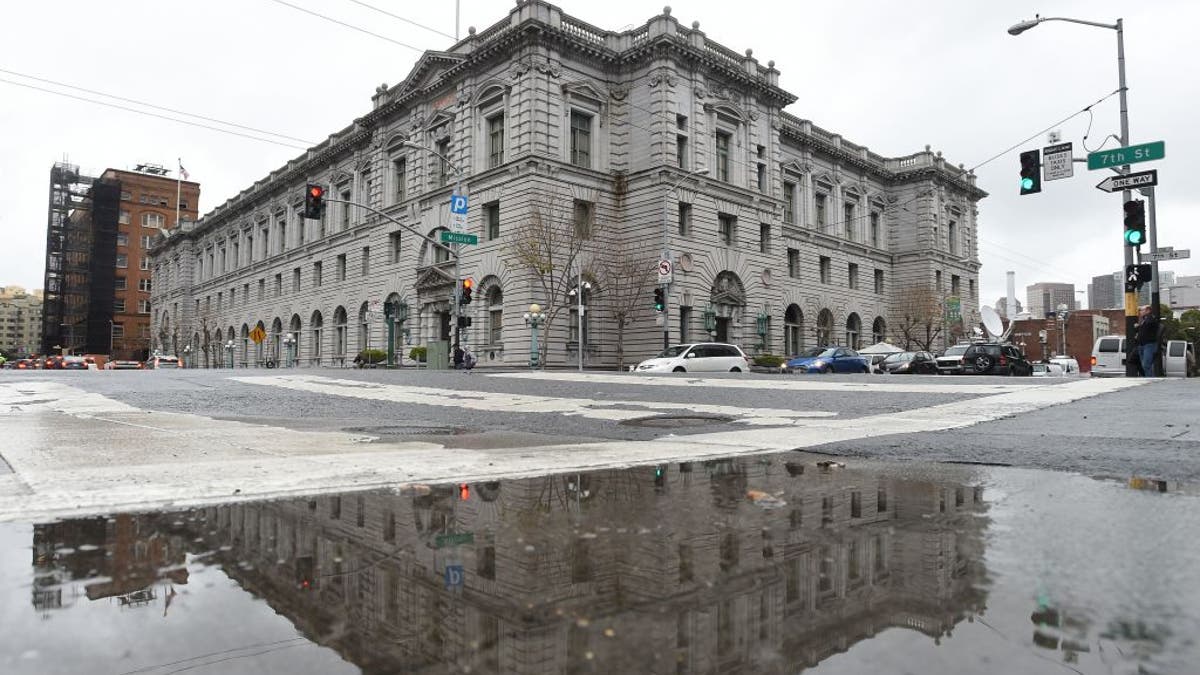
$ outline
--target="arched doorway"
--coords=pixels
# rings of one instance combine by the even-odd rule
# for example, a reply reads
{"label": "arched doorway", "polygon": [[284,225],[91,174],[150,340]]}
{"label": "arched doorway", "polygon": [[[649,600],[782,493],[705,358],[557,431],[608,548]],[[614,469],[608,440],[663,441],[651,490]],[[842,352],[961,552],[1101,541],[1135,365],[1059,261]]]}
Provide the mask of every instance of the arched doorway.
{"label": "arched doorway", "polygon": [[319,310],[315,310],[310,319],[311,345],[310,362],[314,365],[319,365],[322,357],[323,331],[323,315]]}
{"label": "arched doorway", "polygon": [[278,366],[281,362],[281,347],[283,332],[283,327],[282,320],[277,316],[273,321],[269,338],[270,342],[269,351],[271,359],[275,361]]}
{"label": "arched doorway", "polygon": [[785,311],[784,350],[785,356],[794,356],[800,354],[804,346],[803,313],[799,306],[795,304],[790,304]]}
{"label": "arched doorway", "polygon": [[886,323],[883,317],[875,317],[872,328],[872,337],[873,343],[878,343],[886,341]]}
{"label": "arched doorway", "polygon": [[847,319],[845,331],[845,346],[855,350],[859,349],[861,345],[861,319],[857,313],[851,313]]}
{"label": "arched doorway", "polygon": [[243,324],[240,333],[241,344],[240,353],[240,362],[243,368],[247,366],[249,359],[249,345],[250,341],[249,337],[250,329],[247,324]]}
{"label": "arched doorway", "polygon": [[712,332],[713,339],[718,342],[729,342],[740,338],[733,329],[737,326],[741,318],[741,313],[746,304],[746,296],[744,286],[736,273],[727,270],[721,272],[716,276],[710,292],[710,301],[713,313]]}
{"label": "arched doorway", "polygon": [[371,344],[371,325],[369,309],[369,303],[364,301],[360,306],[358,314],[358,352],[370,348]]}
{"label": "arched doorway", "polygon": [[[254,356],[254,362],[256,366],[261,366],[264,358],[265,340],[263,342],[255,343]],[[256,323],[256,328],[260,328],[265,335],[266,332],[266,326],[261,320]]]}
{"label": "arched doorway", "polygon": [[344,359],[346,355],[347,343],[347,315],[344,307],[338,306],[335,310],[333,319],[334,329],[333,357],[344,363]]}
{"label": "arched doorway", "polygon": [[301,320],[298,314],[293,314],[290,320],[289,325],[288,335],[290,339],[290,349],[291,353],[288,361],[290,366],[295,366],[300,362],[301,346],[301,333],[302,327]]}
{"label": "arched doorway", "polygon": [[816,334],[817,346],[822,347],[828,346],[832,344],[833,327],[834,320],[833,313],[828,309],[822,309],[818,314],[816,330]]}

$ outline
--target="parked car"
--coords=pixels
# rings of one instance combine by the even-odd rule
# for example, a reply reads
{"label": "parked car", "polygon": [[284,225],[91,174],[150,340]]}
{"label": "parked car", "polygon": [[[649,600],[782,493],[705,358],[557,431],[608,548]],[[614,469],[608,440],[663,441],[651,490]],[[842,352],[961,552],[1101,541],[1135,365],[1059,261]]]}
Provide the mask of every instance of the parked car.
{"label": "parked car", "polygon": [[1067,357],[1059,356],[1050,358],[1050,363],[1057,364],[1063,368],[1065,375],[1078,375],[1080,372],[1079,362],[1073,357]]}
{"label": "parked car", "polygon": [[65,356],[61,359],[59,368],[66,370],[88,370],[88,364],[84,357],[78,356]]}
{"label": "parked car", "polygon": [[146,364],[148,368],[155,369],[176,369],[180,367],[180,363],[178,357],[168,356],[154,356]]}
{"label": "parked car", "polygon": [[841,372],[846,373],[870,373],[870,364],[868,358],[860,355],[852,349],[841,347],[829,347],[816,356],[808,357],[797,357],[787,362],[786,367],[788,372],[823,373]]}
{"label": "parked car", "polygon": [[125,360],[117,360],[113,361],[109,361],[105,366],[105,369],[110,370],[129,370],[144,369],[144,365],[141,361]]}
{"label": "parked car", "polygon": [[944,351],[936,360],[936,365],[939,373],[944,374],[960,374],[964,372],[964,364],[963,357],[970,345],[964,344],[952,346]]}
{"label": "parked car", "polygon": [[44,369],[62,369],[63,365],[63,356],[59,355],[51,355],[43,358],[41,367]]}
{"label": "parked car", "polygon": [[1125,348],[1125,337],[1116,335],[1105,335],[1096,339],[1091,356],[1091,377],[1107,377],[1124,376],[1126,367]]}
{"label": "parked car", "polygon": [[987,343],[976,343],[969,346],[963,356],[965,372],[970,374],[988,375],[1030,376],[1033,371],[1032,365],[1016,346],[1009,344]]}
{"label": "parked car", "polygon": [[890,354],[880,364],[881,372],[891,374],[938,374],[938,369],[935,357],[930,352],[922,351],[910,351]]}
{"label": "parked car", "polygon": [[33,358],[18,359],[12,366],[13,369],[26,370],[31,370],[36,368],[36,362]]}
{"label": "parked car", "polygon": [[718,343],[698,343],[672,346],[665,350],[655,357],[641,362],[636,367],[635,372],[645,373],[664,372],[750,372],[750,361],[739,347],[730,344]]}
{"label": "parked car", "polygon": [[1066,371],[1060,364],[1052,362],[1044,362],[1042,363],[1033,363],[1032,366],[1033,369],[1032,374],[1033,377],[1061,377],[1066,375]]}

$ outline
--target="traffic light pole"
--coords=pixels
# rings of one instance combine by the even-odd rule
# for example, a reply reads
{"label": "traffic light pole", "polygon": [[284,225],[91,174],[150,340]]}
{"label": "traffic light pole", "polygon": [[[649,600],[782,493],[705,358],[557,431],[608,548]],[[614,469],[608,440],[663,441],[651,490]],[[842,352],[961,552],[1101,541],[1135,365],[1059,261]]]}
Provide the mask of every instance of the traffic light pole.
{"label": "traffic light pole", "polygon": [[[1129,128],[1123,28],[1123,19],[1117,19],[1115,26],[1117,34],[1120,120],[1121,134],[1120,141],[1121,147],[1129,147]],[[1126,287],[1124,297],[1126,328],[1126,376],[1137,376],[1137,358],[1131,358],[1136,350],[1137,314],[1137,293],[1135,288],[1132,292]],[[1133,247],[1127,246],[1122,242],[1126,267],[1134,263]],[[1122,203],[1130,201],[1132,195],[1130,190],[1123,190]],[[1131,170],[1129,165],[1123,165],[1122,169],[1125,174]]]}

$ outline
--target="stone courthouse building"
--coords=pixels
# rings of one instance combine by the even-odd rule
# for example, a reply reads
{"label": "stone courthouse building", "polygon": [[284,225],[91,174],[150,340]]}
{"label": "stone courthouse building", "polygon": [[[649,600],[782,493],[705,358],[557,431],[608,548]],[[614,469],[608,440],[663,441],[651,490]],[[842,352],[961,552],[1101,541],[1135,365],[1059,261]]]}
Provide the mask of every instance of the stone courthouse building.
{"label": "stone courthouse building", "polygon": [[[464,232],[478,236],[478,245],[461,244],[458,274],[476,283],[461,339],[479,356],[480,366],[526,364],[532,337],[525,315],[536,302],[547,316],[538,333],[546,364],[584,362],[591,367],[611,367],[648,357],[669,342],[713,339],[738,343],[749,353],[795,354],[805,347],[829,344],[860,346],[899,335],[903,326],[924,321],[954,330],[939,309],[956,296],[968,326],[978,313],[977,202],[986,196],[970,173],[929,149],[900,157],[883,157],[783,110],[798,97],[780,88],[776,64],[728,49],[672,17],[669,8],[636,29],[616,32],[594,27],[540,0],[522,0],[503,20],[441,52],[425,52],[401,84],[377,88],[369,112],[193,223],[185,223],[155,247],[152,328],[158,350],[180,354],[186,346],[212,364],[252,365],[268,358],[305,365],[347,364],[362,347],[383,347],[388,333],[372,303],[395,302],[396,351],[452,338],[455,261],[448,250],[429,242],[450,226],[449,200],[457,182],[470,202]],[[305,184],[323,184],[333,200],[320,220],[302,218]],[[654,309],[658,261],[667,250],[674,267],[663,314]],[[260,325],[268,336],[259,345],[248,338]]]}

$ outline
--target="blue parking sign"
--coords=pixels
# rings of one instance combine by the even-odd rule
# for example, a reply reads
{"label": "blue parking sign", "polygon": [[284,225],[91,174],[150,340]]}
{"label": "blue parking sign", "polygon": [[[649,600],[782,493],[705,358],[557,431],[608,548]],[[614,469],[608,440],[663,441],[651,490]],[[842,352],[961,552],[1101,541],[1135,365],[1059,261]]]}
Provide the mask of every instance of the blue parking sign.
{"label": "blue parking sign", "polygon": [[458,195],[456,194],[451,196],[450,205],[450,212],[454,214],[467,214],[468,210],[468,200],[466,196]]}
{"label": "blue parking sign", "polygon": [[447,565],[445,568],[445,586],[447,590],[461,589],[464,584],[464,569],[462,565]]}

